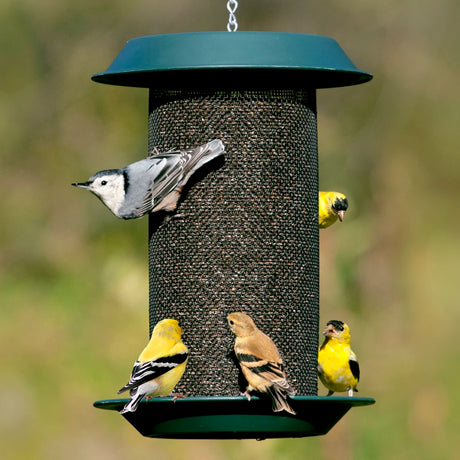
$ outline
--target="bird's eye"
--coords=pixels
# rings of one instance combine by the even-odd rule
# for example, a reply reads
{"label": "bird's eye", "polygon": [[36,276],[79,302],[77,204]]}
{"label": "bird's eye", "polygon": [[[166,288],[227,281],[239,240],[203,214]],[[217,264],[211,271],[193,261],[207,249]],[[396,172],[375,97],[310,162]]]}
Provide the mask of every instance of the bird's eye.
{"label": "bird's eye", "polygon": [[230,320],[229,323],[230,325],[234,325],[234,321],[232,320]]}
{"label": "bird's eye", "polygon": [[106,180],[102,180],[101,183],[102,186],[104,186],[108,183],[107,182]]}

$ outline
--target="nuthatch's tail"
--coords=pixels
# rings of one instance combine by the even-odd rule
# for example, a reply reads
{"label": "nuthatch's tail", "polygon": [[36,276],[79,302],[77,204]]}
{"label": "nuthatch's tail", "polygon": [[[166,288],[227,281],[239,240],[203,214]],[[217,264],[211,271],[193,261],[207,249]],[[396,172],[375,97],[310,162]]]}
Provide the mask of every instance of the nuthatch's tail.
{"label": "nuthatch's tail", "polygon": [[193,173],[212,160],[225,153],[225,147],[221,140],[216,139],[208,143],[195,148],[186,150],[181,154],[185,162],[183,179],[179,185],[183,187],[193,174]]}

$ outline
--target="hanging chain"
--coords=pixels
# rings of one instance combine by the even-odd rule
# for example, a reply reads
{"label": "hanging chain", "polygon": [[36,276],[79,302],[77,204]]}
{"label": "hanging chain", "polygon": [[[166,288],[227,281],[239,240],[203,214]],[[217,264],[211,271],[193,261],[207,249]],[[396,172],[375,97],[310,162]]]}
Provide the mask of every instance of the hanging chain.
{"label": "hanging chain", "polygon": [[229,12],[229,18],[228,22],[227,27],[228,32],[236,32],[238,28],[238,24],[236,18],[235,13],[238,7],[238,2],[235,0],[229,0],[227,3],[227,9]]}

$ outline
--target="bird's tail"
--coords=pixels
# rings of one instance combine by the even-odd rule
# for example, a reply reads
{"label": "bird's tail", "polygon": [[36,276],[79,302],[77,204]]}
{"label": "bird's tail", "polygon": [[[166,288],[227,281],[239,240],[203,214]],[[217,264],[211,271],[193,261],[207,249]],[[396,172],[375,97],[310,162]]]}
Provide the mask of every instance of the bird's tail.
{"label": "bird's tail", "polygon": [[128,390],[128,389],[132,389],[131,388],[129,385],[129,383],[127,384],[119,390],[118,390],[117,394],[120,394]]}
{"label": "bird's tail", "polygon": [[129,412],[135,412],[139,404],[145,395],[139,392],[138,392],[131,394],[131,398],[130,400],[124,407],[120,412],[120,414],[123,414]]}
{"label": "bird's tail", "polygon": [[184,178],[180,185],[185,185],[193,173],[210,161],[225,153],[225,148],[223,142],[217,139],[193,149],[188,150],[184,153],[187,157],[187,162],[184,168]]}
{"label": "bird's tail", "polygon": [[296,415],[296,413],[289,404],[287,400],[288,398],[287,394],[294,394],[294,391],[290,388],[287,390],[276,385],[270,385],[267,389],[270,396],[272,400],[272,410],[275,412],[279,412],[284,410],[291,414]]}

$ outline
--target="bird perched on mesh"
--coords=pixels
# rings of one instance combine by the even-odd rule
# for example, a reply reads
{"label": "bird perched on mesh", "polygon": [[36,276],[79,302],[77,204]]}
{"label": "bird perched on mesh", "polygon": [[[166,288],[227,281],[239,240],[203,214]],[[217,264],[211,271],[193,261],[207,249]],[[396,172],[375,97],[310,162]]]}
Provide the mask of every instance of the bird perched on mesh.
{"label": "bird perched on mesh", "polygon": [[[135,363],[128,383],[117,392],[119,394],[129,390],[131,399],[120,412],[122,414],[135,411],[145,395],[148,400],[156,396],[168,396],[182,377],[187,363],[189,353],[187,348],[183,343],[181,339],[182,330],[177,320],[173,319],[164,319],[157,323],[152,332],[151,339]],[[174,401],[180,396],[175,394]]]}
{"label": "bird perched on mesh", "polygon": [[292,414],[296,414],[287,401],[287,395],[294,395],[295,391],[287,382],[282,360],[275,344],[266,334],[259,330],[250,316],[241,312],[230,313],[227,318],[229,326],[236,337],[234,348],[235,353],[240,365],[242,372],[248,383],[245,394],[248,400],[252,399],[249,392],[254,391],[269,394],[272,400],[272,411],[277,412],[284,410]]}
{"label": "bird perched on mesh", "polygon": [[353,391],[358,391],[356,387],[358,383],[360,375],[359,365],[355,353],[351,350],[350,343],[350,330],[347,324],[341,321],[333,320],[328,322],[322,334],[326,337],[319,350],[318,359],[318,373],[321,381],[329,391],[328,396],[332,395],[335,392],[343,392],[348,391],[348,396],[353,396]]}
{"label": "bird perched on mesh", "polygon": [[348,207],[348,200],[342,193],[330,191],[326,192],[320,190],[319,195],[319,205],[318,209],[319,213],[319,228],[326,228],[335,223],[339,219],[342,223],[346,211]]}
{"label": "bird perched on mesh", "polygon": [[113,169],[100,171],[90,177],[87,182],[71,184],[74,186],[86,189],[94,194],[118,217],[124,219],[132,219],[141,217],[145,214],[162,210],[170,212],[175,211],[184,186],[195,172],[211,160],[224,154],[225,150],[223,143],[219,140],[214,140],[208,143],[192,149],[154,154],[144,159],[129,165],[121,169]]}

